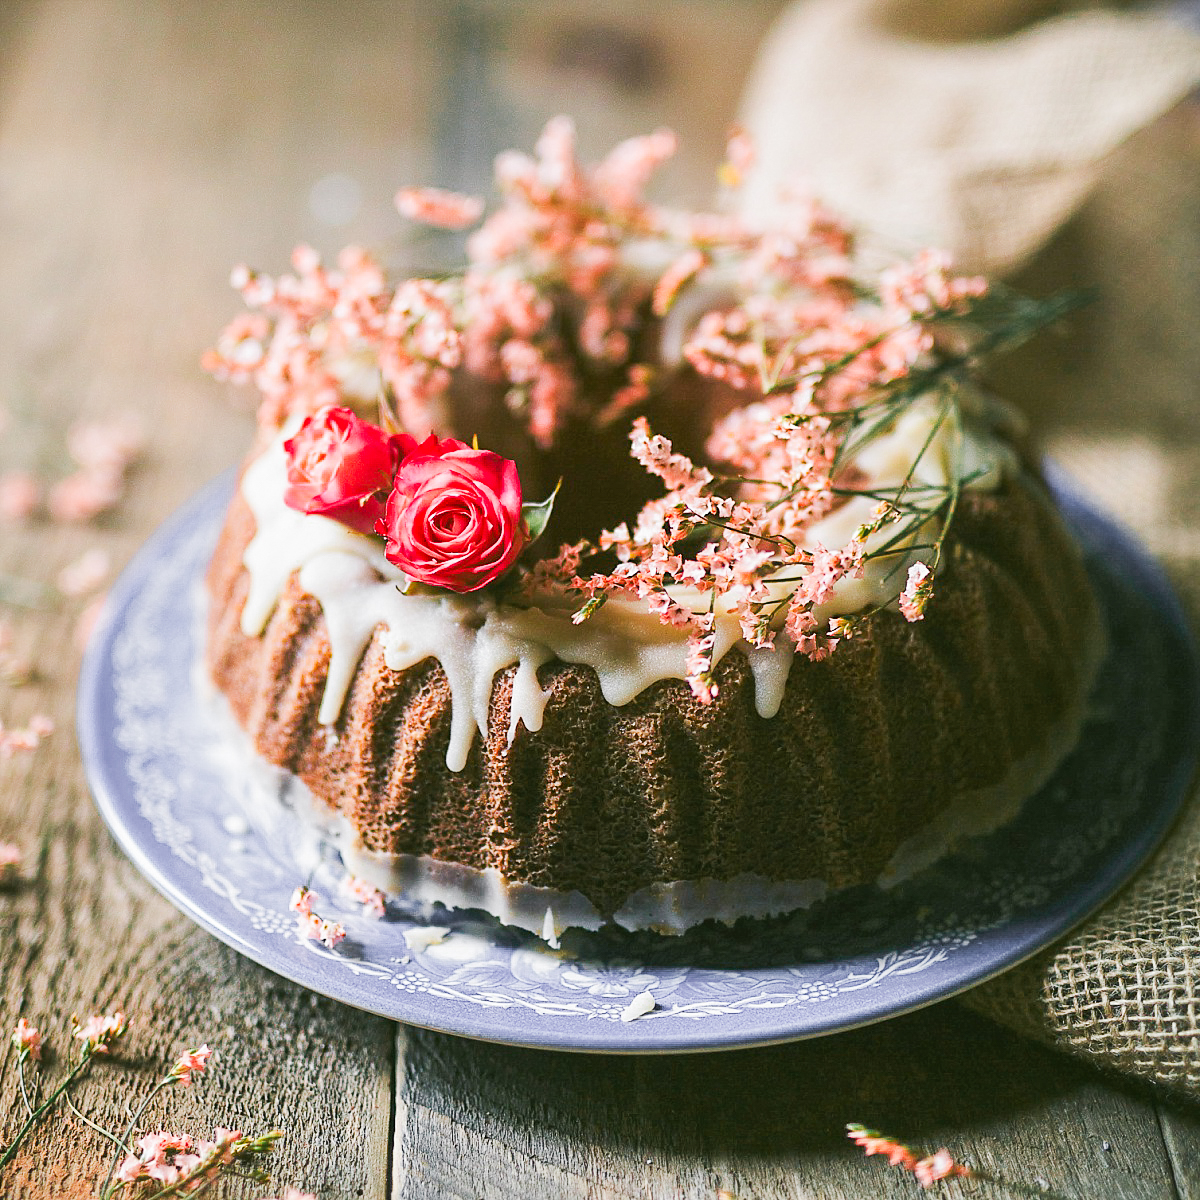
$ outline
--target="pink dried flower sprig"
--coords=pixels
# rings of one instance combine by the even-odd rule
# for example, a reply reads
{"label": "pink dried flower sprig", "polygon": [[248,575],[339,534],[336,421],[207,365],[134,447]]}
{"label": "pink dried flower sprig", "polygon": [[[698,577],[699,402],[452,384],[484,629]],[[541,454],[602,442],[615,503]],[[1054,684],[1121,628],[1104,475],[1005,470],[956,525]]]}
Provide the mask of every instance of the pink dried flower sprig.
{"label": "pink dried flower sprig", "polygon": [[164,1200],[172,1196],[198,1195],[208,1191],[224,1174],[235,1172],[242,1178],[267,1183],[268,1177],[255,1163],[282,1135],[277,1129],[253,1138],[234,1130],[218,1128],[211,1139],[193,1139],[189,1134],[160,1131],[135,1138],[136,1129],[150,1104],[163,1089],[174,1085],[189,1086],[194,1076],[205,1073],[212,1051],[206,1044],[182,1053],[141,1103],[121,1136],[103,1129],[73,1105],[67,1093],[75,1081],[127,1031],[127,1020],[122,1012],[116,1010],[73,1021],[75,1038],[81,1045],[79,1058],[49,1095],[35,1107],[25,1077],[25,1064],[42,1059],[43,1041],[41,1032],[22,1016],[9,1038],[17,1051],[18,1082],[29,1115],[12,1142],[0,1154],[0,1170],[10,1162],[34,1126],[62,1100],[90,1128],[108,1138],[117,1148],[107,1175],[98,1192],[99,1200],[109,1200],[128,1191],[142,1200]]}
{"label": "pink dried flower sprig", "polygon": [[42,1036],[38,1029],[29,1023],[26,1018],[20,1017],[11,1037],[11,1041],[18,1051],[26,1054],[36,1061],[42,1058]]}
{"label": "pink dried flower sprig", "polygon": [[93,1015],[81,1024],[74,1018],[75,1037],[82,1043],[79,1058],[49,1095],[35,1107],[30,1102],[25,1083],[24,1069],[26,1061],[40,1059],[44,1044],[42,1034],[23,1018],[19,1019],[10,1039],[18,1050],[18,1078],[29,1114],[12,1141],[0,1154],[0,1171],[13,1158],[23,1141],[41,1119],[55,1107],[78,1078],[87,1071],[98,1056],[108,1053],[111,1046],[123,1036],[127,1027],[124,1014],[115,1010],[105,1014]]}
{"label": "pink dried flower sprig", "polygon": [[[128,1154],[106,1182],[101,1194],[104,1200],[117,1195],[125,1188],[136,1188],[144,1184],[158,1185],[151,1192],[138,1192],[149,1200],[159,1200],[168,1196],[198,1194],[209,1189],[227,1169],[265,1154],[282,1135],[278,1130],[256,1137],[246,1137],[240,1131],[216,1128],[212,1139],[193,1139],[186,1134],[161,1131],[145,1135],[136,1141],[137,1153]],[[266,1177],[259,1171],[250,1176],[264,1182]]]}
{"label": "pink dried flower sprig", "polygon": [[342,879],[341,887],[347,897],[361,904],[363,913],[377,920],[383,919],[386,915],[386,897],[382,891],[358,877],[348,874]]}
{"label": "pink dried flower sprig", "polygon": [[107,577],[111,569],[110,555],[102,548],[95,547],[88,550],[59,571],[56,577],[57,588],[63,595],[71,598],[84,596],[97,590]]}
{"label": "pink dried flower sprig", "polygon": [[847,1134],[868,1156],[879,1155],[886,1157],[890,1165],[899,1167],[912,1173],[923,1188],[928,1188],[938,1181],[952,1177],[972,1178],[978,1174],[965,1165],[957,1162],[944,1147],[931,1156],[920,1157],[910,1148],[892,1138],[882,1135],[859,1124],[853,1123],[846,1126]]}
{"label": "pink dried flower sprig", "polygon": [[0,474],[0,521],[17,522],[27,520],[36,511],[41,498],[41,486],[35,476],[28,471],[14,470]]}
{"label": "pink dried flower sprig", "polygon": [[[647,302],[663,315],[683,288],[698,283],[709,266],[733,266],[752,292],[772,293],[781,283],[832,289],[843,309],[854,292],[845,285],[851,240],[847,229],[808,197],[791,197],[778,227],[758,231],[725,214],[684,214],[650,204],[643,193],[655,171],[675,152],[676,138],[667,129],[623,142],[593,168],[578,161],[573,123],[561,116],[547,123],[533,155],[507,151],[496,160],[496,181],[502,202],[468,241],[468,263],[461,274],[444,280],[410,280],[392,289],[378,264],[357,246],[343,251],[334,269],[326,269],[310,248],[300,247],[293,259],[295,274],[272,278],[240,266],[232,279],[252,311],[235,319],[205,358],[205,366],[222,379],[255,382],[263,395],[262,419],[277,426],[285,414],[338,402],[355,365],[370,362],[394,392],[406,428],[422,437],[436,425],[436,407],[459,364],[485,379],[508,382],[513,409],[523,414],[537,443],[548,446],[567,417],[576,412],[593,417],[610,409],[607,389],[582,386],[589,371],[654,364],[630,362],[634,331]],[[483,201],[434,188],[404,188],[396,196],[402,214],[444,228],[464,228],[480,218]],[[659,247],[660,275],[626,261],[625,249],[632,242]],[[732,171],[744,171],[754,154],[745,133],[734,131],[727,156]],[[568,345],[550,317],[564,308],[577,313],[574,345]]]}
{"label": "pink dried flower sprig", "polygon": [[213,1051],[207,1044],[202,1044],[199,1048],[188,1050],[172,1065],[167,1078],[171,1081],[177,1081],[182,1086],[186,1087],[191,1086],[193,1075],[203,1075],[207,1068],[208,1061]]}
{"label": "pink dried flower sprig", "polygon": [[857,1123],[846,1124],[847,1135],[868,1157],[875,1156],[886,1158],[889,1164],[910,1173],[923,1189],[927,1189],[944,1180],[960,1178],[997,1185],[1004,1194],[1013,1194],[1043,1200],[1068,1200],[1062,1193],[1048,1188],[1043,1180],[1034,1185],[1008,1179],[1003,1179],[977,1167],[971,1167],[959,1161],[944,1146],[932,1154],[922,1156],[902,1142]]}
{"label": "pink dried flower sprig", "polygon": [[314,910],[314,906],[319,899],[317,894],[305,886],[299,886],[294,890],[288,906],[297,916],[297,930],[303,938],[319,942],[330,950],[335,950],[346,937],[346,931],[340,923],[321,918]]}
{"label": "pink dried flower sprig", "polygon": [[85,1054],[108,1053],[110,1045],[125,1033],[127,1026],[125,1014],[117,1009],[107,1014],[90,1016],[85,1022],[77,1025],[73,1036],[83,1044]]}
{"label": "pink dried flower sprig", "polygon": [[127,471],[142,452],[145,440],[141,422],[133,414],[123,414],[109,419],[77,421],[69,427],[67,437],[68,450],[77,464],[77,470],[54,485],[49,491],[47,505],[52,518],[64,522],[81,522],[90,520],[115,506],[123,494]]}

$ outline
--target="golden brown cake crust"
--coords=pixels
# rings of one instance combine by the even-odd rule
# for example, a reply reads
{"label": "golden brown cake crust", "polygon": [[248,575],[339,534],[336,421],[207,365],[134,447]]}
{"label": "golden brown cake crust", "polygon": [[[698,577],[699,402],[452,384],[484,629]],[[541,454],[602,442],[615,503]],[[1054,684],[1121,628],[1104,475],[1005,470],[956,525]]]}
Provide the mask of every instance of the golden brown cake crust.
{"label": "golden brown cake crust", "polygon": [[209,571],[208,669],[262,756],[299,776],[316,795],[349,819],[370,851],[432,856],[541,886],[583,892],[604,915],[613,913],[631,893],[654,882],[732,878],[747,871],[782,880],[822,879],[835,888],[875,879],[897,846],[961,794],[999,782],[1017,761],[1041,749],[1047,736],[1077,701],[1093,648],[1096,606],[1078,551],[1037,482],[1021,476],[994,493],[964,492],[937,595],[918,625],[887,611],[869,620],[868,632],[819,663],[796,657],[779,714],[767,720],[756,715],[754,682],[745,656],[734,649],[718,664],[719,696],[710,706],[695,702],[683,682],[660,681],[620,709],[605,702],[592,668],[555,662],[538,671],[549,696],[542,730],[507,739],[513,669],[496,676],[488,735],[476,741],[462,773],[445,768],[452,698],[436,659],[399,672],[386,667],[378,635],[365,652],[331,740],[316,718],[331,653],[319,604],[292,577],[262,637],[247,637],[238,626],[249,583],[241,558],[256,526],[241,495],[234,499]]}

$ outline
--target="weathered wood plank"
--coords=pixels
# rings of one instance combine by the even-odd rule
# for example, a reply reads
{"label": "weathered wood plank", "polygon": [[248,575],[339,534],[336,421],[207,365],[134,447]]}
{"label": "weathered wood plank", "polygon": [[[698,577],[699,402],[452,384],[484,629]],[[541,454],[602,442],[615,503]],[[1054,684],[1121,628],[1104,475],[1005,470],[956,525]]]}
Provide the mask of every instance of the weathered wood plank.
{"label": "weathered wood plank", "polygon": [[1180,1200],[1200,1200],[1200,1109],[1186,1106],[1177,1101],[1159,1101],[1157,1108],[1165,1144]]}
{"label": "weathered wood plank", "polygon": [[[1048,1187],[1077,1200],[1146,1200],[1176,1196],[1152,1101],[1013,1036],[952,1004],[830,1039],[744,1052],[640,1059],[576,1056],[478,1044],[420,1031],[403,1032],[395,1150],[397,1198],[555,1196],[678,1198],[712,1196],[722,1187],[744,1200],[779,1197],[900,1197],[918,1194],[913,1179],[875,1159],[867,1160],[843,1136],[844,1123],[855,1120],[902,1138],[927,1153],[944,1144],[966,1160],[1014,1182]],[[948,1184],[946,1195],[997,1194],[995,1190]]]}
{"label": "weathered wood plank", "polygon": [[[200,18],[170,4],[64,3],[27,8],[12,22],[0,120],[0,381],[14,420],[0,450],[0,466],[30,465],[63,474],[62,432],[70,418],[131,407],[141,412],[152,436],[148,456],[119,512],[96,528],[6,527],[0,540],[0,569],[43,580],[89,545],[103,545],[121,562],[178,502],[243,451],[251,425],[197,369],[198,353],[236,306],[226,284],[229,264],[244,256],[282,266],[293,240],[316,233],[341,241],[304,208],[312,182],[333,169],[375,171],[379,206],[359,214],[359,236],[400,223],[387,209],[393,173],[412,171],[405,147],[423,144],[425,67],[419,53],[393,58],[396,40],[427,45],[409,8],[361,5],[348,23],[323,6],[301,6],[282,24],[274,5],[210,4]],[[0,764],[0,836],[44,852],[33,883],[0,899],[0,1020],[5,1031],[24,1012],[65,1048],[68,1016],[120,1004],[132,1018],[127,1047],[79,1091],[85,1109],[112,1126],[175,1053],[205,1039],[217,1049],[211,1080],[158,1106],[149,1124],[206,1133],[217,1123],[255,1130],[278,1126],[288,1134],[276,1157],[276,1177],[336,1198],[386,1195],[393,1027],[306,993],[246,963],[189,924],[153,893],[116,850],[90,805],[72,738],[73,677],[78,663],[69,638],[78,603],[59,602],[46,612],[14,614],[19,645],[39,663],[40,680],[19,692],[0,687],[0,716],[17,723],[37,709],[50,711],[60,728],[33,758]],[[73,1121],[46,1126],[0,1182],[5,1198],[91,1195],[108,1155],[96,1137]],[[10,1058],[0,1081],[0,1138],[7,1139],[21,1116]]]}

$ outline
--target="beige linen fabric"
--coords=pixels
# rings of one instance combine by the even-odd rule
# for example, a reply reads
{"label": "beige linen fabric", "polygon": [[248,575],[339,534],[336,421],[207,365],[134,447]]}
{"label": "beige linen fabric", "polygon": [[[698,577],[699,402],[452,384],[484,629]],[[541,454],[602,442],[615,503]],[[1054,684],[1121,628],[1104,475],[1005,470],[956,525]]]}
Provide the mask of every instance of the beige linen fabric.
{"label": "beige linen fabric", "polygon": [[974,22],[987,33],[1020,13],[1012,0],[898,4],[884,0],[809,0],[786,11],[765,46],[744,98],[743,120],[758,144],[761,164],[748,181],[745,203],[751,214],[769,210],[781,184],[800,178],[837,210],[894,245],[937,245],[952,251],[967,268],[1001,273],[1028,259],[1078,206],[1093,186],[1103,156],[1170,106],[1200,80],[1200,38],[1165,16],[1103,12],[1074,12],[1021,29],[1009,36],[935,42],[907,36],[906,25],[928,32],[952,13],[960,35]]}
{"label": "beige linen fabric", "polygon": [[[1099,296],[1064,338],[1044,337],[997,370],[993,385],[1023,405],[1053,457],[1160,557],[1180,591],[1194,629],[1200,629],[1200,194],[1200,102],[1184,99],[1200,79],[1200,37],[1166,16],[1109,11],[1072,12],[1035,0],[807,0],[786,11],[766,45],[746,96],[743,120],[758,142],[762,166],[746,197],[750,211],[763,211],[779,184],[796,177],[894,248],[940,243],[973,267],[1006,273],[1035,294],[1070,283],[1094,285]],[[1063,942],[965,997],[965,1003],[1021,1032],[1091,1061],[1171,1087],[1200,1093],[1200,793],[1158,853],[1128,886]]]}

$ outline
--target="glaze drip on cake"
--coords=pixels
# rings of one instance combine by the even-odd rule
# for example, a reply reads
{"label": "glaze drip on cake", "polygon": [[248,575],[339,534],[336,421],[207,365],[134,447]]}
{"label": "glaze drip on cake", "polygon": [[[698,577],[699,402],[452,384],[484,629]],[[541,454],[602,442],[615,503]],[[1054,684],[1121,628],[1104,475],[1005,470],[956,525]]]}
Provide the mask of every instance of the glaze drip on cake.
{"label": "glaze drip on cake", "polygon": [[[537,668],[554,659],[592,667],[607,703],[623,707],[657,681],[687,678],[687,640],[631,601],[615,597],[582,626],[571,622],[574,605],[550,596],[539,606],[520,608],[475,596],[404,594],[405,576],[384,557],[380,543],[325,517],[297,512],[283,502],[288,467],[281,434],[245,472],[241,490],[255,517],[257,531],[243,558],[252,585],[241,618],[241,632],[254,637],[262,632],[292,572],[299,571],[300,586],[322,604],[332,655],[317,720],[329,727],[336,722],[362,654],[379,627],[387,666],[399,672],[428,658],[437,658],[449,681],[453,700],[453,725],[445,765],[461,772],[477,733],[486,731],[494,679],[500,670],[516,665],[508,738],[510,744],[520,723],[532,732],[541,729],[547,694],[537,682]],[[971,490],[994,491],[1014,462],[1012,450],[989,431],[981,415],[959,430],[947,424],[935,429],[936,407],[932,402],[912,406],[886,431],[867,439],[852,461],[868,485],[881,489],[899,486],[925,443],[914,474],[916,483],[943,487],[953,478]],[[779,711],[794,650],[782,635],[773,647],[753,648],[741,639],[738,620],[729,612],[717,614],[714,663],[736,646],[750,657],[758,715],[769,718]],[[819,612],[822,619],[862,611],[895,595],[894,578],[908,568],[907,558],[869,559],[861,579],[843,578]],[[841,545],[869,518],[876,501],[857,495],[808,530],[809,544]],[[910,544],[921,535],[922,526],[913,522],[903,533]],[[897,537],[894,528],[873,535],[877,542]],[[780,595],[795,584],[776,584],[773,590]]]}

